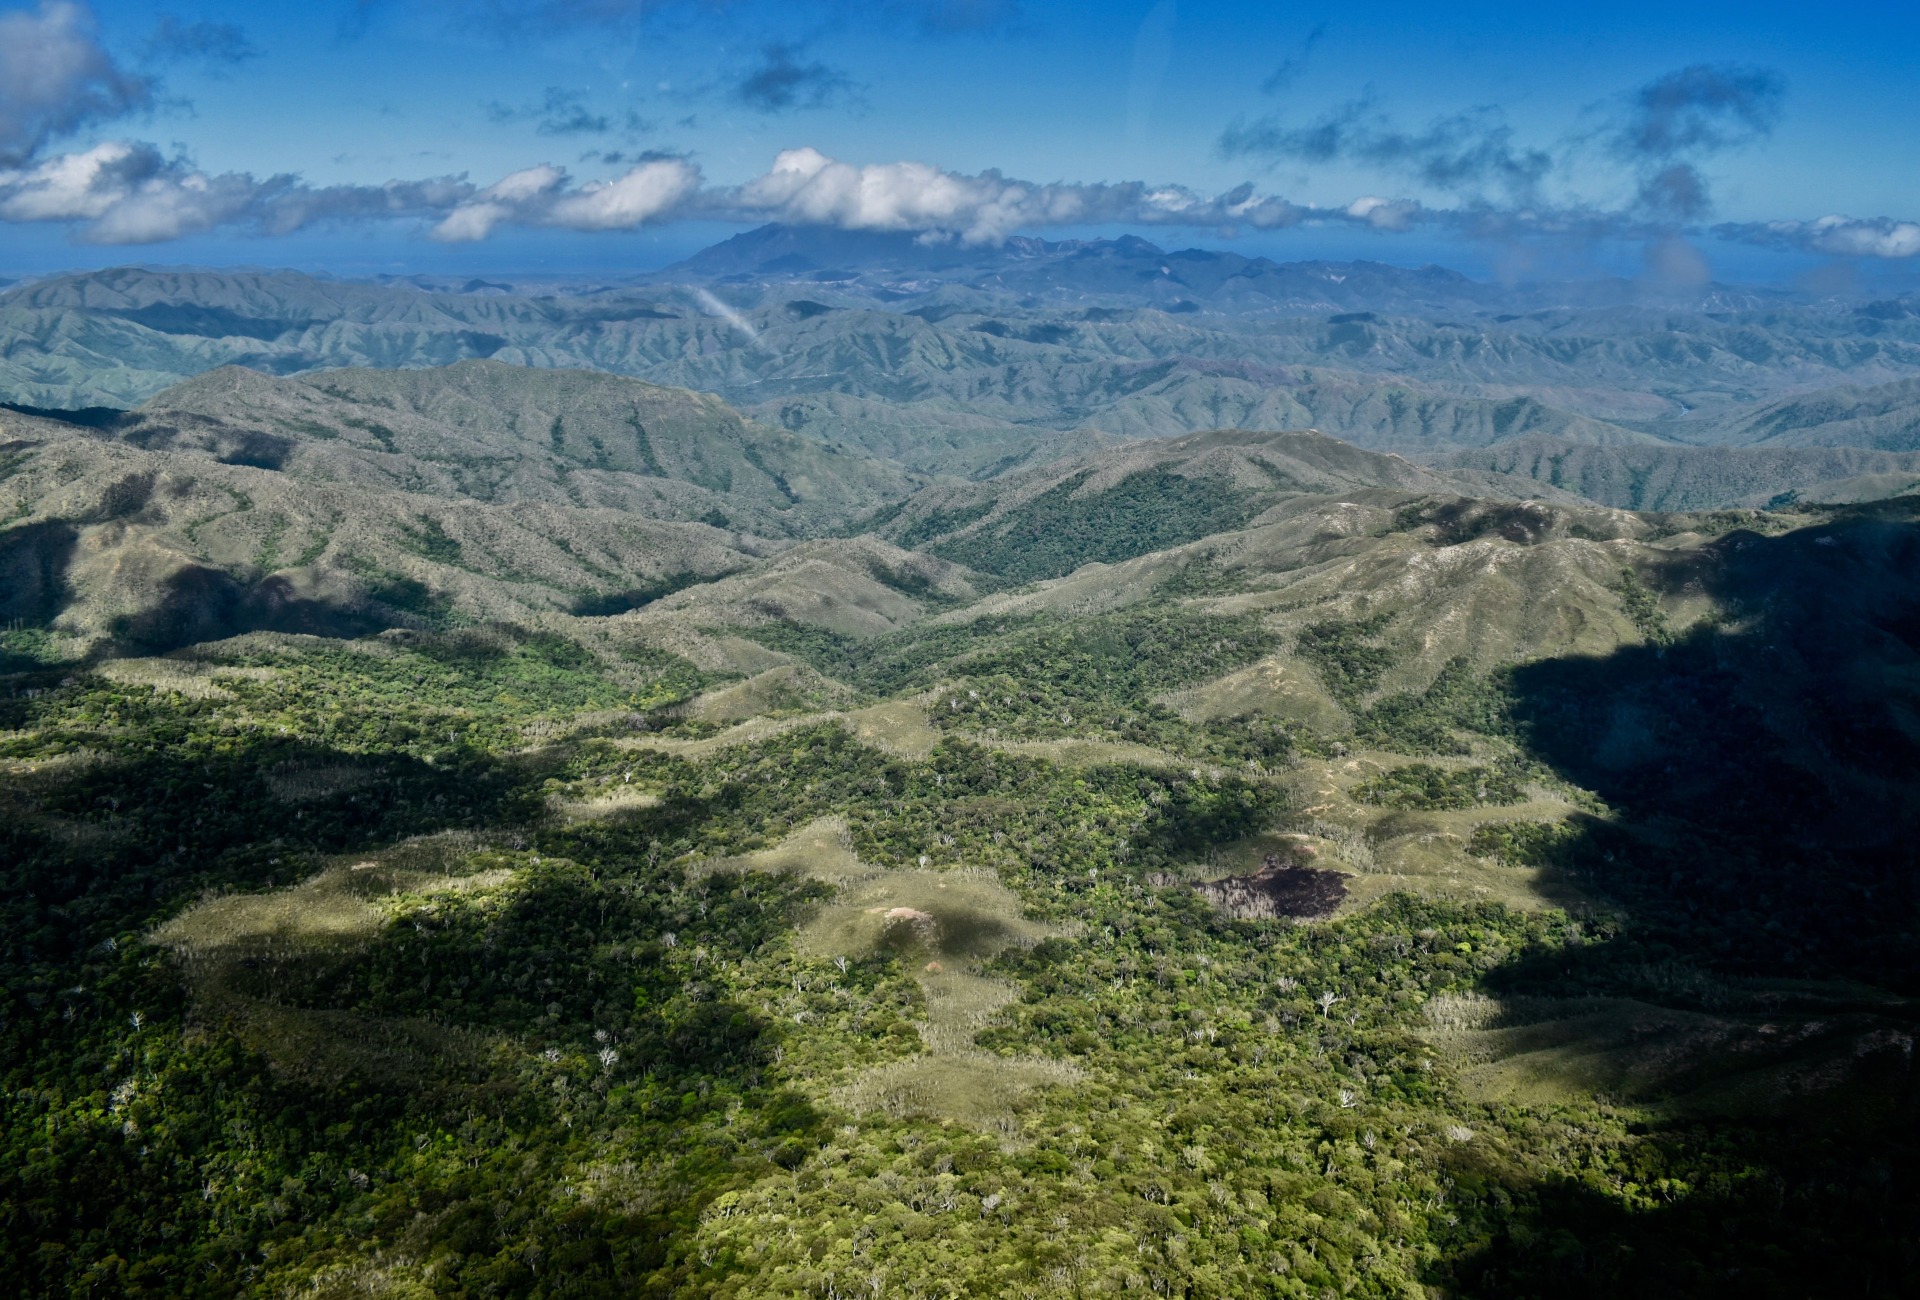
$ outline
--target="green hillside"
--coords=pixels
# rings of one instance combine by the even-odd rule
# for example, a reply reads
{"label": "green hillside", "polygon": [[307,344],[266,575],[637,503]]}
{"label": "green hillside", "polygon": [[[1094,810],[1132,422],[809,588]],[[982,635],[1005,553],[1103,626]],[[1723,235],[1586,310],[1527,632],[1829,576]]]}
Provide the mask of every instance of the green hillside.
{"label": "green hillside", "polygon": [[1229,430],[1088,453],[970,485],[937,485],[868,520],[882,535],[1011,581],[1059,577],[1088,562],[1110,563],[1244,526],[1272,507],[1304,495],[1383,488],[1463,493],[1479,490],[1515,498],[1557,497],[1551,486],[1506,474],[1426,470],[1396,456],[1367,452],[1318,433],[1261,434]]}
{"label": "green hillside", "polygon": [[495,503],[539,501],[630,510],[657,517],[692,520],[717,516],[737,528],[791,535],[836,523],[848,513],[905,495],[919,480],[895,464],[841,452],[784,431],[754,424],[714,397],[586,371],[529,369],[490,361],[469,361],[441,369],[328,371],[302,378],[276,379],[233,366],[179,384],[132,411],[111,430],[116,439],[145,449],[198,449],[230,463],[254,464],[302,479],[341,482]]}
{"label": "green hillside", "polygon": [[[1914,1267],[1920,823],[1920,517],[1913,502],[1636,514],[1508,473],[1538,460],[1439,470],[1309,433],[1217,432],[1098,448],[987,479],[919,485],[895,465],[741,419],[714,399],[604,376],[469,362],[436,372],[210,373],[104,430],[1,415],[0,764],[2,1250],[22,1294],[415,1296],[1172,1295],[1199,1297],[1900,1294]],[[706,502],[742,515],[724,529],[683,516]]]}

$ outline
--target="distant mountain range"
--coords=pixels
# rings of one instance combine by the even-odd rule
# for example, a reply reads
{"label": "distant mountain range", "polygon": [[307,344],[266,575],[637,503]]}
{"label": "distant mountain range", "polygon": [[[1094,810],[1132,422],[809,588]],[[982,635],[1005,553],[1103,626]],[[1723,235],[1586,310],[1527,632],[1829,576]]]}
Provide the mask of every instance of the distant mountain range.
{"label": "distant mountain range", "polygon": [[1902,495],[1920,488],[1920,451],[1882,452],[1849,447],[1811,448],[1765,445],[1741,448],[1585,445],[1552,438],[1526,438],[1453,454],[1439,463],[1454,469],[1468,468],[1537,480],[1605,505],[1644,511],[1687,511],[1734,505],[1763,506],[1796,502],[1853,502]]}
{"label": "distant mountain range", "polygon": [[1169,250],[1141,237],[1058,241],[1016,236],[998,245],[928,242],[914,234],[768,225],[732,237],[643,279],[650,283],[768,284],[814,285],[881,296],[919,296],[937,288],[1028,295],[1027,307],[1122,303],[1184,313],[1202,311],[1245,313],[1374,311],[1401,314],[1501,312],[1639,305],[1700,311],[1756,310],[1805,302],[1805,296],[1789,291],[1722,286],[1682,287],[1617,278],[1504,286],[1481,282],[1434,264],[1410,269],[1372,261],[1279,263],[1267,258],[1201,249]]}
{"label": "distant mountain range", "polygon": [[[1588,447],[1920,450],[1920,314],[1909,301],[1852,302],[1773,290],[1665,288],[1627,281],[1499,287],[1435,267],[1408,270],[1375,263],[1282,263],[1202,250],[1166,251],[1144,240],[1012,241],[995,249],[925,244],[904,236],[768,227],[736,236],[660,273],[613,282],[418,277],[359,284],[281,272],[115,270],[39,280],[0,292],[0,403],[100,420],[222,366],[287,377],[322,369],[413,370],[483,359],[534,370],[606,373],[718,396],[743,415],[831,453],[890,463],[889,473],[979,480],[1137,438],[1162,438],[1226,428],[1276,432],[1314,428],[1359,446],[1458,468],[1517,464],[1518,451],[1476,458],[1467,454],[1545,438]],[[1771,456],[1713,465],[1713,453],[1676,459],[1620,450],[1577,476],[1614,505],[1668,498],[1630,484],[1672,480],[1671,499],[1697,506],[1754,502],[1847,479],[1846,493],[1880,491],[1905,464]]]}

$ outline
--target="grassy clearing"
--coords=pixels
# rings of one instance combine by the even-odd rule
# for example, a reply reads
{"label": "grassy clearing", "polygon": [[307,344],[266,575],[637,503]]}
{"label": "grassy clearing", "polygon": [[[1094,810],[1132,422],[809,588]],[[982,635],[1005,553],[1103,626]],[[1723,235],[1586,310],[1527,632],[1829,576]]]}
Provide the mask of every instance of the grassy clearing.
{"label": "grassy clearing", "polygon": [[882,751],[910,761],[924,761],[942,737],[929,723],[923,700],[900,700],[875,705],[845,714],[845,721],[857,739]]}
{"label": "grassy clearing", "polygon": [[850,831],[843,817],[831,816],[817,819],[799,828],[773,848],[744,855],[706,860],[690,868],[696,875],[724,871],[789,872],[835,886],[867,878],[873,874],[875,868],[861,863],[850,848]]}
{"label": "grassy clearing", "polygon": [[151,939],[192,964],[207,960],[296,958],[320,952],[349,950],[364,946],[388,923],[397,909],[430,898],[473,894],[509,885],[513,873],[502,869],[458,872],[432,869],[419,863],[421,847],[440,848],[445,846],[402,846],[400,852],[333,866],[297,884],[257,894],[238,894],[207,898],[154,930]]}
{"label": "grassy clearing", "polygon": [[171,951],[187,977],[201,1022],[222,1026],[289,1076],[330,1081],[352,1071],[378,1083],[408,1084],[448,1070],[465,1071],[485,1053],[487,1039],[415,1017],[371,1016],[349,1011],[290,1006],[280,1002],[278,975],[320,961],[349,956],[369,948],[401,914],[422,915],[485,898],[511,887],[515,873],[506,869],[458,870],[475,844],[470,836],[446,835],[402,844],[378,857],[337,864],[298,884],[266,892],[208,898],[152,931],[151,941]]}
{"label": "grassy clearing", "polygon": [[1024,919],[1020,899],[989,874],[959,871],[908,871],[877,873],[847,885],[840,897],[800,930],[801,948],[824,956],[868,957],[891,951],[923,963],[969,963],[992,957],[1011,945],[1036,943],[1052,932],[1046,926]]}
{"label": "grassy clearing", "polygon": [[1272,717],[1325,734],[1341,734],[1351,725],[1347,714],[1320,683],[1314,673],[1284,656],[1273,656],[1231,673],[1194,686],[1156,696],[1154,700],[1195,723],[1254,716]]}
{"label": "grassy clearing", "polygon": [[658,807],[661,801],[656,793],[629,785],[621,785],[604,794],[582,799],[549,798],[547,806],[557,816],[570,821],[589,821],[617,817]]}
{"label": "grassy clearing", "polygon": [[1040,1089],[1070,1085],[1085,1077],[1083,1072],[1069,1063],[1035,1058],[1009,1059],[981,1052],[921,1056],[871,1069],[832,1092],[832,1102],[859,1115],[879,1114],[896,1119],[919,1117],[947,1120],[1012,1139],[1020,1130],[1014,1116]]}
{"label": "grassy clearing", "polygon": [[1011,982],[978,974],[979,964],[1015,945],[1030,946],[1053,932],[1022,917],[1019,899],[990,876],[959,872],[897,872],[874,876],[850,886],[800,932],[803,949],[822,954],[867,956],[894,952],[913,972],[924,999],[925,1017],[918,1027],[926,1052],[920,1057],[867,1070],[837,1089],[833,1099],[858,1113],[932,1116],[991,1131],[1013,1132],[1015,1108],[1033,1089],[1078,1077],[1074,1067],[1028,1058],[1007,1058],[977,1050],[974,1039],[1020,992]]}
{"label": "grassy clearing", "polygon": [[753,744],[796,729],[818,724],[834,715],[821,714],[774,719],[755,719],[739,723],[713,735],[697,738],[657,735],[620,738],[614,742],[618,748],[653,751],[688,760],[700,760],[729,748]]}
{"label": "grassy clearing", "polygon": [[205,900],[154,931],[153,941],[174,951],[193,968],[206,959],[255,960],[302,956],[318,951],[356,949],[371,940],[386,923],[386,914],[368,900],[369,894],[381,892],[372,863],[362,870],[357,865],[333,868],[295,886],[259,894],[233,895]]}
{"label": "grassy clearing", "polygon": [[968,741],[1011,754],[1042,759],[1064,767],[1133,766],[1167,770],[1195,769],[1218,772],[1212,765],[1196,765],[1192,759],[1144,745],[1095,739],[1013,740],[967,735]]}
{"label": "grassy clearing", "polygon": [[151,687],[158,695],[177,694],[187,699],[233,699],[235,694],[215,678],[230,677],[252,681],[267,681],[276,674],[271,668],[246,668],[214,665],[181,659],[153,658],[129,658],[107,661],[99,670],[102,676],[120,685]]}
{"label": "grassy clearing", "polygon": [[[1321,866],[1352,873],[1343,914],[1360,910],[1398,891],[1454,902],[1496,902],[1519,910],[1590,909],[1594,900],[1558,867],[1514,863],[1472,851],[1474,832],[1482,826],[1506,822],[1559,824],[1574,808],[1552,792],[1530,786],[1522,803],[1435,810],[1391,809],[1363,801],[1363,796],[1388,773],[1414,766],[1403,756],[1364,750],[1344,758],[1303,760],[1293,772],[1298,801]],[[1464,771],[1473,770],[1466,760],[1436,760]]]}
{"label": "grassy clearing", "polygon": [[743,682],[701,694],[682,707],[684,716],[712,723],[730,723],[767,716],[837,708],[853,702],[853,691],[803,665],[786,664],[764,671]]}

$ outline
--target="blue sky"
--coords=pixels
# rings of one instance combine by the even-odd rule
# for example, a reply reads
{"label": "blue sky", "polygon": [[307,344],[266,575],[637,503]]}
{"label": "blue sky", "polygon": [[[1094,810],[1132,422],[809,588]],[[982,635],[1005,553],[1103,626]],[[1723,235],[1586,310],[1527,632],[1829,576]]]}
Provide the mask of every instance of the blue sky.
{"label": "blue sky", "polygon": [[1614,3],[1607,7],[1378,3],[1363,8],[1170,0],[1100,5],[1029,0],[329,0],[304,5],[0,3],[0,274],[127,261],[329,265],[344,269],[608,269],[654,265],[763,219],[814,221],[989,243],[1012,232],[1061,235],[1135,228],[1162,243],[1232,246],[1277,257],[1368,256],[1516,275],[1630,269],[1686,278],[1783,278],[1836,260],[1871,273],[1904,272],[1920,252],[1920,110],[1908,90],[1920,18],[1905,8]]}

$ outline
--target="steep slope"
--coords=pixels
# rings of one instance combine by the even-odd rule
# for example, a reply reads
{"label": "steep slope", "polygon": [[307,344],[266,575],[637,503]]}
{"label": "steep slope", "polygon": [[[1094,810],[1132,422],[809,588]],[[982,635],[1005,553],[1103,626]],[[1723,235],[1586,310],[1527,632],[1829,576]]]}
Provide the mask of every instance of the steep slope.
{"label": "steep slope", "polygon": [[219,463],[203,455],[142,450],[57,424],[14,417],[1,421],[0,473],[16,506],[0,537],[0,617],[64,637],[73,653],[151,652],[260,629],[352,636],[386,627],[444,627],[491,620],[525,621],[549,613],[616,613],[691,581],[740,569],[765,545],[706,525],[652,520],[623,511],[535,503],[481,504],[346,483],[304,481],[264,468]]}
{"label": "steep slope", "polygon": [[705,519],[775,535],[806,532],[910,491],[916,479],[893,464],[835,451],[812,440],[748,422],[717,398],[587,371],[537,370],[487,361],[466,361],[444,369],[331,371],[301,378],[277,379],[240,368],[226,368],[176,386],[143,405],[113,428],[115,438],[151,449],[198,449],[228,461],[261,465],[303,479],[352,483],[496,503],[531,501],[628,510],[658,518]]}
{"label": "steep slope", "polygon": [[885,537],[1014,581],[1056,577],[1090,561],[1112,562],[1247,525],[1272,507],[1296,497],[1384,488],[1402,493],[1459,492],[1478,485],[1511,497],[1562,497],[1556,489],[1526,480],[1424,469],[1396,456],[1368,452],[1316,432],[1278,434],[1220,431],[1170,440],[1134,443],[1015,472],[987,484],[935,486],[878,516],[871,525]]}

